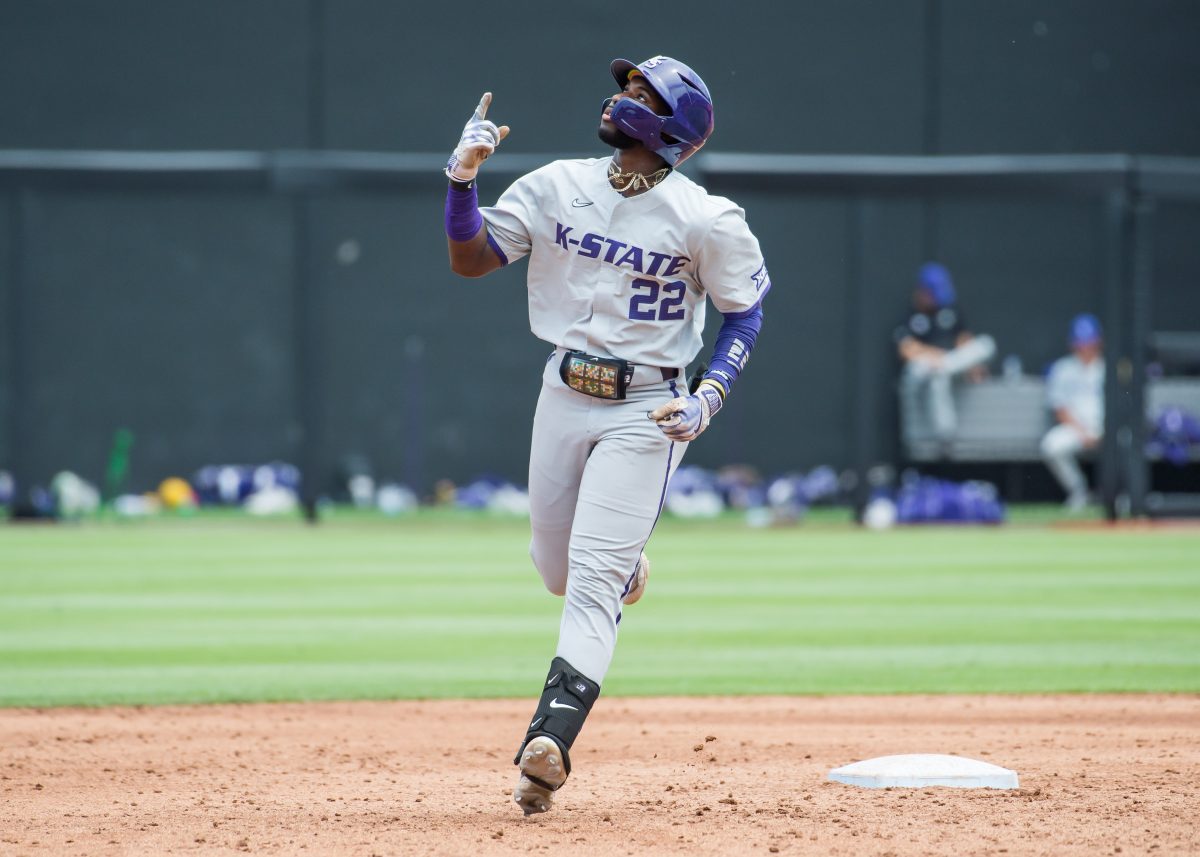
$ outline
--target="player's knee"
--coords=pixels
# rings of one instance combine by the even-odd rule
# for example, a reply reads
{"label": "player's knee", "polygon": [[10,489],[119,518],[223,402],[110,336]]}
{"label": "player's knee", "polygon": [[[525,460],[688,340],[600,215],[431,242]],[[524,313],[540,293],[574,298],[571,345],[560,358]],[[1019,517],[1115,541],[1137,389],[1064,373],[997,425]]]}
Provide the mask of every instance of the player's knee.
{"label": "player's knee", "polygon": [[1056,429],[1052,429],[1043,436],[1040,446],[1042,457],[1048,459],[1053,459],[1061,457],[1068,449],[1069,444],[1065,443],[1062,434]]}
{"label": "player's knee", "polygon": [[566,591],[567,575],[567,567],[564,561],[554,561],[545,556],[543,551],[539,551],[536,545],[530,544],[530,556],[536,569],[541,577],[545,587],[551,594],[558,596],[564,596]]}
{"label": "player's knee", "polygon": [[1053,431],[1046,433],[1041,440],[1040,445],[1041,456],[1046,459],[1052,458],[1056,457],[1056,451],[1053,436]]}
{"label": "player's knee", "polygon": [[572,583],[571,599],[576,606],[585,610],[594,609],[607,612],[615,600],[619,601],[627,576],[614,570],[604,571],[577,566],[570,575]]}

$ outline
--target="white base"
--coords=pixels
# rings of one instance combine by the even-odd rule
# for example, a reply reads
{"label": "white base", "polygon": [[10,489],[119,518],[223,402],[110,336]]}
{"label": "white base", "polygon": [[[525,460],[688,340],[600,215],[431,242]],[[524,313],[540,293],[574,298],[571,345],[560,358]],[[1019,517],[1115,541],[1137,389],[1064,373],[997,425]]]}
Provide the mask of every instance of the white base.
{"label": "white base", "polygon": [[868,788],[902,787],[913,788],[936,786],[969,788],[1018,789],[1018,776],[1016,772],[985,762],[957,756],[934,754],[910,754],[879,757],[843,766],[830,771],[828,778],[833,781]]}

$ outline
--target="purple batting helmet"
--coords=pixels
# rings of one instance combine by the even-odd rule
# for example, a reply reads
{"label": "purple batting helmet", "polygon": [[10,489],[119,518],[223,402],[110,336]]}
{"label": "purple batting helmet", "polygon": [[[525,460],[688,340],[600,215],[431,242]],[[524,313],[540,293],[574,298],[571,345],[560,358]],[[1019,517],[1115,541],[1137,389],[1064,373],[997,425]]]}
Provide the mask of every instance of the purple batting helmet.
{"label": "purple batting helmet", "polygon": [[609,66],[616,82],[623,89],[634,72],[639,72],[666,103],[670,111],[669,116],[660,116],[634,99],[625,98],[618,101],[610,110],[610,120],[625,134],[643,144],[673,167],[681,163],[703,145],[713,130],[713,103],[708,90],[702,79],[688,66],[670,57],[656,56],[639,64],[623,59],[615,59]]}

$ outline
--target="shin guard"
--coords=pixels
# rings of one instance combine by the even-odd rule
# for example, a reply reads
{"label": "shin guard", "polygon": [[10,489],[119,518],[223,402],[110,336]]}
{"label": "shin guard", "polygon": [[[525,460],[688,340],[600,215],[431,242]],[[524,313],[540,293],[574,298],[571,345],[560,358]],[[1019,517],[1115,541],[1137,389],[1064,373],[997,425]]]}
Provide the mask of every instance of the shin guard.
{"label": "shin guard", "polygon": [[556,742],[562,751],[565,772],[569,774],[571,769],[569,752],[600,692],[600,686],[581,674],[562,658],[554,657],[536,711],[514,760],[514,764],[518,764],[526,744],[533,738],[539,736],[548,736]]}

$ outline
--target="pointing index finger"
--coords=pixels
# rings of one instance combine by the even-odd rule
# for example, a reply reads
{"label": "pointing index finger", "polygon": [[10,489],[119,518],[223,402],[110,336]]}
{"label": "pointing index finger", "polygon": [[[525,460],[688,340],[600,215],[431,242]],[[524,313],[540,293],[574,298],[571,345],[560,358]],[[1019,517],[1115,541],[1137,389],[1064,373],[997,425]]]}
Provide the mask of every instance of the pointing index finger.
{"label": "pointing index finger", "polygon": [[474,112],[474,118],[477,120],[481,120],[485,118],[492,99],[492,92],[485,92]]}

